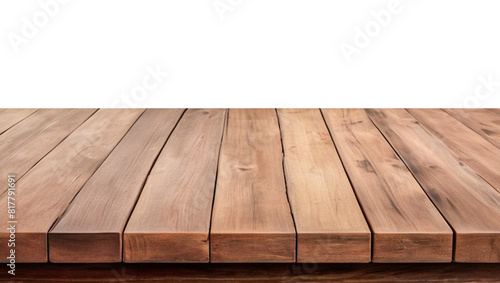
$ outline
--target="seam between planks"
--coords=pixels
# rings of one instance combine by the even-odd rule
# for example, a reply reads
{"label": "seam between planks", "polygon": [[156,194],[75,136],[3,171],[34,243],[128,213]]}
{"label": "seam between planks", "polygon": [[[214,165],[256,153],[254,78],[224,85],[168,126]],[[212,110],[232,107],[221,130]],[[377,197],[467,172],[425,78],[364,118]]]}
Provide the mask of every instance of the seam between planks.
{"label": "seam between planks", "polygon": [[[445,113],[449,116],[471,130],[472,131],[476,133],[482,137],[483,136],[474,129],[468,125],[464,123],[460,120],[458,119],[454,116],[450,114],[446,111],[445,112],[445,108],[439,108],[439,110],[443,111]],[[409,114],[410,114],[418,121],[416,117],[409,111],[406,109]],[[496,146],[495,144],[491,143],[488,139],[484,138],[483,139],[487,141],[495,146]],[[449,110],[453,110],[455,109],[451,109]]]}
{"label": "seam between planks", "polygon": [[[419,125],[440,142],[452,153],[456,156],[458,160],[462,160],[452,149],[448,147],[448,145],[437,136],[429,129],[431,127],[421,123],[418,118],[411,113],[411,112],[406,109],[405,109],[407,113],[409,113],[415,120],[419,122]],[[474,130],[442,109],[438,109],[441,111],[446,115],[457,121],[461,124],[465,126],[473,132],[477,134],[481,139],[491,144],[495,147],[497,146],[495,145]],[[474,170],[473,168],[468,165],[466,161],[463,161],[478,177],[482,179],[497,192],[500,193],[500,191],[496,190],[495,186]]]}
{"label": "seam between planks", "polygon": [[282,167],[285,186],[285,190],[287,201],[292,219],[295,231],[295,252],[294,259],[295,263],[297,263],[298,253],[298,234],[297,227],[293,213],[292,207],[289,199],[287,182],[286,180],[285,159],[285,154],[283,142],[283,137],[280,122],[279,115],[277,110],[275,107],[275,111],[277,118],[279,131],[280,133],[280,138],[282,153]]}
{"label": "seam between planks", "polygon": [[[450,151],[459,161],[463,160],[454,152],[456,151],[453,150],[443,141],[430,130],[430,126],[425,125],[420,122],[418,118],[411,113],[408,109],[405,109],[407,113],[409,113],[419,124],[423,129],[431,135],[448,149],[449,153]],[[442,109],[438,109],[441,110],[444,114],[449,116],[453,119],[464,125],[473,132],[477,134],[482,140],[486,141],[491,144],[492,144],[492,143],[474,130],[463,123],[459,120]],[[481,179],[484,181],[497,192],[500,193],[493,185],[486,179],[480,174],[476,172],[476,170],[469,166],[467,161],[462,161],[464,163]],[[454,240],[455,238],[455,232],[454,234]],[[493,144],[494,145],[492,146],[497,146]],[[494,113],[496,112],[491,112]],[[454,257],[454,252],[453,255]]]}
{"label": "seam between planks", "polygon": [[499,115],[500,112],[496,112],[499,111],[500,111],[500,108],[482,108],[490,112],[491,113],[496,114],[494,115]]}
{"label": "seam between planks", "polygon": [[20,123],[26,119],[39,111],[41,110],[39,109],[35,110],[34,112],[23,118],[6,129],[4,131],[0,132],[0,135],[4,133],[13,127]]}
{"label": "seam between planks", "polygon": [[366,216],[366,213],[359,199],[350,177],[346,169],[343,161],[341,156],[338,151],[337,146],[334,140],[330,130],[323,114],[322,109],[319,109],[324,123],[328,131],[331,140],[338,156],[351,187],[351,189],[353,192],[356,198],[356,200],[360,208],[364,218],[370,230],[371,235],[370,236],[370,262],[372,262],[373,255],[374,241],[374,231],[371,224]]}
{"label": "seam between planks", "polygon": [[[499,146],[495,144],[490,140],[485,138],[477,131],[454,116],[449,113],[450,112],[445,111],[445,109],[454,110],[456,110],[452,108],[440,108],[440,110],[441,110],[453,118],[479,135],[485,140],[492,144],[494,146],[498,148],[500,148]],[[487,111],[490,113],[496,114],[496,113],[487,108],[483,108],[482,110]],[[409,112],[408,110],[407,112]]]}
{"label": "seam between planks", "polygon": [[[48,231],[47,232],[47,258],[50,259],[50,252],[48,242],[49,233],[50,233],[60,220],[63,215],[67,212],[68,207],[69,207],[80,192],[82,188],[84,188],[87,183],[100,168],[104,162],[120,143],[123,139],[142,116],[145,112],[147,110],[144,110],[131,125],[127,131],[125,133],[115,145],[102,160],[95,170],[83,184],[68,204],[65,209],[57,218],[52,224]],[[95,113],[98,111],[94,112]]]}
{"label": "seam between planks", "polygon": [[[96,113],[99,109],[96,109],[95,111],[80,124],[75,128],[65,137],[61,140],[51,149],[37,161],[23,174],[19,177],[18,177],[16,182],[18,182],[24,176],[28,173],[41,161],[55,149],[65,140],[82,125]],[[34,112],[30,115],[23,119],[23,120],[34,114],[39,111],[40,111],[40,109]],[[1,196],[8,191],[6,190],[1,193],[0,192],[0,196]],[[21,119],[20,123],[22,121]]]}
{"label": "seam between planks", "polygon": [[[164,148],[168,142],[171,136],[177,127],[187,110],[187,107],[180,116],[176,123],[170,132],[167,138],[156,156],[144,180],[143,184],[142,184],[134,204],[130,213],[128,216],[127,221],[126,221],[120,236],[122,239],[122,248],[121,246],[122,257],[121,261],[123,265],[124,264],[123,259],[124,251],[124,247],[125,245],[123,243],[124,233],[130,219],[141,196],[143,190],[156,163]],[[144,113],[149,109],[147,109],[142,113]],[[139,120],[140,116],[139,118],[136,120]]]}
{"label": "seam between planks", "polygon": [[[429,196],[427,192],[423,187],[419,180],[418,179],[413,173],[409,166],[394,147],[372,119],[370,115],[367,115],[370,120],[375,127],[381,134],[389,145],[390,145],[392,149],[398,157],[403,163],[407,169],[419,185],[421,189],[434,206],[441,216],[446,222],[453,232],[452,257],[452,262],[454,261],[456,248],[456,232],[453,227],[448,221],[439,208]],[[409,113],[413,118],[414,116],[405,108],[404,110]],[[425,131],[429,132],[427,129],[423,128]],[[420,123],[419,121],[419,126],[423,127]],[[433,134],[432,137],[436,138]],[[438,142],[442,142],[439,139]],[[453,151],[452,154],[454,154]]]}
{"label": "seam between planks", "polygon": [[228,123],[229,113],[230,109],[226,109],[224,118],[223,131],[221,137],[219,148],[215,177],[214,188],[212,202],[210,218],[209,229],[208,234],[209,256],[208,262],[211,263],[212,246],[211,243],[211,234],[212,224],[213,214],[217,184],[218,177],[219,171],[219,165],[221,153],[222,145],[228,130]]}

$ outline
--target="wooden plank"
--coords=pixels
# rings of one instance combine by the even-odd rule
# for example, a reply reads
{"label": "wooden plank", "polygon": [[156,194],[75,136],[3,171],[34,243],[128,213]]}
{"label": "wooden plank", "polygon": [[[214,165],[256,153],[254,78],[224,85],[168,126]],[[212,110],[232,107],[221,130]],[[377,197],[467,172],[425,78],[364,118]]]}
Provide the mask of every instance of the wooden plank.
{"label": "wooden plank", "polygon": [[24,119],[28,117],[37,111],[37,109],[0,109],[0,134],[1,134]]}
{"label": "wooden plank", "polygon": [[[41,109],[17,124],[0,136],[0,176],[6,176],[11,173],[15,174],[18,180],[32,167],[72,132],[94,113],[96,109]],[[1,188],[3,192],[7,188]]]}
{"label": "wooden plank", "polygon": [[172,134],[155,164],[124,232],[124,262],[209,262],[209,244],[208,240],[218,158],[226,111],[215,109],[208,110],[194,109],[188,109]]}
{"label": "wooden plank", "polygon": [[283,143],[285,176],[290,204],[295,222],[297,233],[297,262],[371,262],[371,235],[370,231],[331,138],[319,109],[279,109],[278,114]]}
{"label": "wooden plank", "polygon": [[361,205],[373,232],[373,253],[372,258],[374,262],[452,262],[453,232],[412,175],[371,121],[364,111],[360,109],[347,110],[333,109],[322,109],[323,114]]}
{"label": "wooden plank", "polygon": [[500,192],[500,172],[499,168],[500,162],[500,149],[489,142],[465,125],[443,111],[438,109],[409,109],[408,111],[430,132],[440,139],[443,143],[457,155],[460,161],[466,164],[498,191]]}
{"label": "wooden plank", "polygon": [[230,109],[220,155],[217,182],[212,218],[210,238],[212,262],[295,262],[296,239],[295,230],[287,198],[282,162],[282,151],[279,127],[275,109]]}
{"label": "wooden plank", "polygon": [[442,109],[447,113],[467,126],[481,136],[500,149],[500,115],[496,115],[494,112],[483,109]]}
{"label": "wooden plank", "polygon": [[[16,245],[15,249],[16,263],[23,262],[47,262],[47,234],[50,228],[67,207],[73,198],[98,167],[129,129],[143,111],[130,109],[118,110],[105,109],[98,111],[89,119],[69,136],[17,182],[16,195],[16,220],[19,224],[16,228]],[[0,242],[6,243],[11,234],[6,230],[0,230]],[[8,245],[0,245],[0,253],[7,256],[9,249]],[[1,223],[7,223],[8,213],[1,213],[0,218]],[[7,203],[7,194],[4,193],[0,198],[1,203]],[[2,262],[8,261],[6,257],[1,257]]]}
{"label": "wooden plank", "polygon": [[454,261],[461,262],[500,262],[500,194],[469,167],[457,158],[446,146],[419,124],[417,120],[404,109],[395,110],[367,110],[372,120],[398,153],[436,206],[454,230],[455,234]]}
{"label": "wooden plank", "polygon": [[490,108],[492,109],[487,109],[487,110],[492,112],[493,113],[494,113],[498,115],[500,115],[500,108]]}
{"label": "wooden plank", "polygon": [[122,232],[132,211],[149,172],[156,158],[184,111],[183,109],[153,109],[146,110],[80,191],[49,234],[49,240],[50,262],[122,262]]}
{"label": "wooden plank", "polygon": [[447,113],[480,135],[494,145],[500,149],[500,115],[496,115],[494,112],[483,109],[442,109]]}

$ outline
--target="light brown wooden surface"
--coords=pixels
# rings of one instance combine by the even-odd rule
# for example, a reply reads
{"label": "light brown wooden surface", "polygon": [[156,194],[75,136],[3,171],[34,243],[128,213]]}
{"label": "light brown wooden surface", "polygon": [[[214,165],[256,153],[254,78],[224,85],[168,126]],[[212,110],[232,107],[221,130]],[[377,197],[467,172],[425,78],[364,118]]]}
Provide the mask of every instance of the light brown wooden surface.
{"label": "light brown wooden surface", "polygon": [[498,191],[500,192],[500,149],[495,146],[465,125],[440,109],[409,109],[409,111],[425,128],[439,139],[458,156],[459,160],[466,164]]}
{"label": "light brown wooden surface", "polygon": [[500,115],[500,108],[492,108],[490,109],[485,109],[485,111],[489,111],[498,115]]}
{"label": "light brown wooden surface", "polygon": [[10,128],[31,115],[37,111],[37,109],[0,109],[0,134],[1,134]]}
{"label": "light brown wooden surface", "polygon": [[227,126],[221,148],[217,182],[212,218],[212,222],[210,238],[212,262],[295,262],[295,229],[288,202],[282,164],[283,160],[278,120],[274,109],[230,109],[228,117]]}
{"label": "light brown wooden surface", "polygon": [[[106,109],[98,111],[88,120],[69,136],[17,182],[16,198],[16,218],[18,225],[16,232],[16,262],[47,262],[47,234],[52,225],[67,207],[73,198],[107,156],[129,129],[143,111],[135,109],[113,110]],[[0,232],[0,241],[7,243],[9,232],[3,228]],[[7,223],[8,213],[1,213],[0,218],[1,223]],[[7,254],[8,245],[0,245],[0,254]],[[0,198],[0,203],[7,203],[5,192]],[[8,259],[4,256],[0,261],[4,262]]]}
{"label": "light brown wooden surface", "polygon": [[446,112],[473,130],[494,145],[500,149],[500,115],[493,112],[482,109],[442,109]]}
{"label": "light brown wooden surface", "polygon": [[371,262],[371,234],[367,224],[345,172],[322,116],[319,109],[279,109],[278,114],[284,151],[284,161],[285,175],[289,198],[297,232],[297,262]]}
{"label": "light brown wooden surface", "polygon": [[[94,112],[89,109],[50,109],[32,110],[0,109],[0,117],[10,117],[8,129],[0,134],[0,174],[17,173],[16,206],[16,263],[53,261],[60,262],[177,262],[300,262],[293,267],[293,272],[301,272],[304,261],[323,262],[370,261],[369,238],[371,232],[371,259],[376,262],[430,262],[450,260],[450,247],[453,239],[453,260],[460,262],[500,262],[500,192],[490,185],[498,182],[499,149],[494,145],[499,109],[462,110],[438,109],[422,110],[324,110],[323,117],[319,109],[283,109],[187,110],[172,132],[176,119],[164,118],[175,112],[178,118],[182,110],[105,109]],[[0,254],[8,255],[10,233],[5,228],[0,234]],[[8,223],[6,184],[0,197],[5,213],[0,214],[0,222]]]}
{"label": "light brown wooden surface", "polygon": [[373,233],[373,248],[372,261],[377,262],[452,262],[453,232],[412,175],[371,121],[363,109],[344,110],[340,109],[321,109],[345,167]]}
{"label": "light brown wooden surface", "polygon": [[396,110],[367,110],[372,120],[401,157],[424,189],[430,198],[451,226],[455,232],[454,255],[454,261],[461,262],[500,262],[500,194],[454,154],[445,145],[429,132],[410,114],[405,110],[400,109]]}
{"label": "light brown wooden surface", "polygon": [[183,109],[164,110],[150,109],[145,111],[99,168],[80,191],[49,234],[50,262],[122,262],[122,233],[139,195],[149,172],[167,139],[183,113]]}
{"label": "light brown wooden surface", "polygon": [[218,158],[225,118],[227,110],[209,109],[211,110],[189,109],[184,115],[169,139],[155,164],[124,232],[124,262],[209,262],[209,239],[210,220],[214,191]]}
{"label": "light brown wooden surface", "polygon": [[[6,132],[0,136],[0,176],[7,176],[7,174],[14,173],[18,181],[33,166],[78,127],[96,111],[95,109],[41,109],[15,125]],[[25,110],[20,112],[25,114]]]}

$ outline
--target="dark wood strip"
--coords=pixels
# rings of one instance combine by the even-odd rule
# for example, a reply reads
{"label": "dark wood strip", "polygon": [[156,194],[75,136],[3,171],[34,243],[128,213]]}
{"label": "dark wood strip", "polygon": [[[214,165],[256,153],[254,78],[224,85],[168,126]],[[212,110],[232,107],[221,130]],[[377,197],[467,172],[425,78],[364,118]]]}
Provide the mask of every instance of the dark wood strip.
{"label": "dark wood strip", "polygon": [[378,264],[374,263],[366,264],[340,264],[335,264],[18,264],[16,268],[16,276],[11,276],[4,270],[0,274],[0,278],[8,280],[43,282],[102,282],[106,281],[115,282],[224,282],[385,282],[497,282],[500,277],[500,264],[459,264],[455,263],[441,264]]}

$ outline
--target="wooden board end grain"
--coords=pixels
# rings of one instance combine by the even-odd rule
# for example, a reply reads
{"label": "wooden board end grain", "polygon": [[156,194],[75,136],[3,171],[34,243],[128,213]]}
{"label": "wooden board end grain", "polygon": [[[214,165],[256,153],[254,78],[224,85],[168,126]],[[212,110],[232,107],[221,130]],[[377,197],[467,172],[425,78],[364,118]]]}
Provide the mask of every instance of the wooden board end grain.
{"label": "wooden board end grain", "polygon": [[146,232],[144,231],[134,232],[130,229],[126,230],[124,234],[124,256],[123,261],[129,263],[208,263],[210,257],[209,250],[208,227],[206,232],[196,232],[192,231],[182,232]]}
{"label": "wooden board end grain", "polygon": [[122,258],[121,254],[122,250],[122,233],[120,232],[111,233],[101,232],[86,232],[64,233],[60,233],[56,231],[53,233],[49,233],[49,240],[48,245],[49,251],[49,261],[56,263],[80,263],[103,262],[121,262]]}
{"label": "wooden board end grain", "polygon": [[222,232],[211,232],[210,236],[211,252],[211,262],[218,263],[282,263],[295,261],[296,237],[292,231],[282,232],[277,232],[273,233],[259,232],[244,232],[240,233]]}
{"label": "wooden board end grain", "polygon": [[330,232],[319,231],[311,232],[297,232],[297,262],[302,263],[310,263],[314,262],[329,263],[366,263],[371,262],[371,233],[365,231],[357,232],[351,232],[339,230]]}

